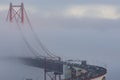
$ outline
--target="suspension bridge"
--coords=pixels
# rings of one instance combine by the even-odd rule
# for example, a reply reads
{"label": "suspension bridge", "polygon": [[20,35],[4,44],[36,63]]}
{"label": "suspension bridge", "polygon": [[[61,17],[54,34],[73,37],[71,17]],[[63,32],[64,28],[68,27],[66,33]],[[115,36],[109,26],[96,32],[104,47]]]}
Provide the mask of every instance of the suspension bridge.
{"label": "suspension bridge", "polygon": [[[79,63],[73,63],[71,60],[67,61],[63,61],[62,62],[61,57],[55,55],[46,48],[42,43],[34,30],[34,29],[27,15],[27,13],[25,9],[24,4],[22,3],[19,5],[13,5],[11,2],[10,4],[8,13],[7,18],[6,20],[13,23],[14,22],[16,22],[17,26],[18,27],[21,34],[21,37],[25,43],[27,47],[31,52],[34,56],[35,57],[23,57],[11,58],[9,59],[17,60],[17,61],[22,63],[23,64],[30,66],[44,69],[44,75],[43,73],[44,79],[45,80],[47,80],[47,76],[50,77],[51,80],[63,80],[60,76],[64,74],[64,72],[70,71],[70,77],[64,78],[64,80],[87,80],[95,79],[95,78],[103,76],[102,79],[103,80],[105,79],[105,76],[104,76],[107,72],[107,70],[105,68],[97,66],[87,64],[86,61],[80,61],[81,63],[77,64]],[[41,53],[40,53],[33,48],[35,47],[31,46],[31,45],[24,34],[21,28],[22,27],[21,24],[25,24],[25,19],[28,22],[29,26],[30,29],[34,37],[34,38],[46,56],[41,55]],[[67,67],[66,71],[64,71],[64,68],[66,65]],[[47,74],[49,73],[52,73],[52,75]]]}

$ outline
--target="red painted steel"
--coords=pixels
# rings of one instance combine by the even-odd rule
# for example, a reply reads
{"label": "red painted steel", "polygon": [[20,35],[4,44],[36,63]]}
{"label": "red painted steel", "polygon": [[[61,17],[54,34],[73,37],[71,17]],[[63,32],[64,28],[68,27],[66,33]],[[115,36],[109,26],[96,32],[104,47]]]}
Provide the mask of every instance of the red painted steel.
{"label": "red painted steel", "polygon": [[25,18],[24,13],[25,15],[24,4],[22,2],[21,5],[14,5],[11,3],[10,3],[8,17],[10,19],[7,19],[11,22],[13,22],[14,19],[17,23],[18,22],[24,23],[24,16]]}

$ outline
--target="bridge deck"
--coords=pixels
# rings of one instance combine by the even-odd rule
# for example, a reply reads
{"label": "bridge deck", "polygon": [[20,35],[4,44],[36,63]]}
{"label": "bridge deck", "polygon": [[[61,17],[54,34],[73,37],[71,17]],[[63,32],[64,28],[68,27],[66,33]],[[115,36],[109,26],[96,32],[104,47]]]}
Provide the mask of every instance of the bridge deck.
{"label": "bridge deck", "polygon": [[90,79],[94,78],[99,77],[106,74],[107,72],[107,70],[105,68],[97,66],[91,65],[85,64],[87,65],[78,64],[74,64],[61,61],[55,60],[46,59],[46,63],[45,64],[45,59],[37,58],[39,59],[35,58],[22,58],[21,60],[26,64],[32,66],[40,68],[45,68],[44,64],[45,65],[46,64],[47,71],[53,72],[51,71],[58,73],[63,74],[63,65],[73,66],[76,67],[81,68],[87,71],[85,74],[78,76],[74,77],[74,80],[79,78],[79,80],[82,80],[85,79],[83,80]]}
{"label": "bridge deck", "polygon": [[54,72],[59,74],[63,74],[63,63],[58,60],[47,59],[39,58],[22,58],[19,60],[23,61],[21,62],[30,66],[41,68],[45,69],[44,68],[46,67],[46,71],[49,72]]}
{"label": "bridge deck", "polygon": [[[75,80],[79,80],[77,79],[82,80],[88,80],[99,77],[106,74],[107,72],[107,70],[105,68],[97,66],[91,65],[85,64],[87,65],[78,64],[74,63],[73,65],[73,63],[69,63],[57,60],[48,59],[40,58],[13,58],[15,59],[11,58],[16,61],[16,60],[22,62],[23,64],[39,68],[43,68],[43,70],[46,66],[46,71],[49,72],[54,72],[60,75],[64,74],[63,73],[63,65],[68,65],[69,66],[76,67],[86,70],[87,72],[79,76],[76,76],[72,79]],[[65,79],[67,80],[71,80],[71,78],[69,79]]]}

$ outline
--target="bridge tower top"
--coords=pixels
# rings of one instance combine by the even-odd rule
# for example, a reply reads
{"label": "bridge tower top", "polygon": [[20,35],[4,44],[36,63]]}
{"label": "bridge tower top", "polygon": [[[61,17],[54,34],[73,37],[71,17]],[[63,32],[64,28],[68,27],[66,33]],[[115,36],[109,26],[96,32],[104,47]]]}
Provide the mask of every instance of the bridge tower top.
{"label": "bridge tower top", "polygon": [[13,22],[14,19],[17,23],[18,22],[24,23],[24,16],[25,18],[24,14],[25,16],[24,4],[22,3],[19,5],[14,5],[11,3],[10,2],[9,9],[7,17],[7,21],[10,20],[8,21]]}

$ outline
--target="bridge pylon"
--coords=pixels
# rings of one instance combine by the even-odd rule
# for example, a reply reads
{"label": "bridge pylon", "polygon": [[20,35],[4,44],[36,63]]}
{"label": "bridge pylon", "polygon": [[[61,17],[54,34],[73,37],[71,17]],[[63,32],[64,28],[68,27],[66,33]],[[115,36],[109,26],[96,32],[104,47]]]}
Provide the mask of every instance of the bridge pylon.
{"label": "bridge pylon", "polygon": [[7,21],[10,20],[8,21],[13,22],[13,20],[17,21],[18,22],[24,23],[25,13],[24,4],[22,3],[19,5],[14,5],[11,3],[10,2],[9,9],[7,17]]}
{"label": "bridge pylon", "polygon": [[[61,74],[62,76],[61,69],[61,65],[62,64],[58,65],[58,67],[56,66],[58,69],[58,71],[50,71],[47,69],[48,65],[49,64],[51,64],[47,62],[47,58],[44,58],[44,80],[47,80],[47,75],[50,79],[51,80],[61,80]],[[60,57],[58,61],[61,62],[61,58]],[[49,73],[54,73],[51,75],[47,74]],[[55,66],[54,65],[54,67],[55,67]]]}

